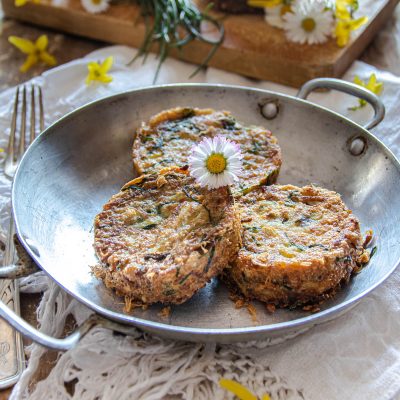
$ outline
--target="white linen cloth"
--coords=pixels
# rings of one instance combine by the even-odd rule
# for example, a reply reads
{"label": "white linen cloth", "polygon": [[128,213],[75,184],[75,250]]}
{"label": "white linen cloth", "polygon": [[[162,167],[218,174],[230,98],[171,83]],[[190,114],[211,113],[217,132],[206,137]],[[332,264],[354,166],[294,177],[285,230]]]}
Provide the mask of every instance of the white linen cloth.
{"label": "white linen cloth", "polygon": [[[236,379],[258,396],[269,393],[272,400],[301,399],[314,400],[393,399],[400,395],[400,268],[388,280],[343,317],[276,346],[268,347],[263,342],[229,346],[206,345],[168,341],[138,332],[137,337],[122,337],[102,328],[94,328],[75,349],[60,354],[57,364],[48,377],[34,386],[29,385],[46,350],[35,344],[27,348],[30,358],[27,368],[12,393],[11,399],[119,399],[155,400],[167,398],[206,400],[229,399],[234,397],[220,388],[218,382],[221,377]],[[83,58],[50,70],[37,79],[44,88],[46,119],[46,125],[88,101],[139,86],[151,85],[158,61],[151,55],[143,66],[139,60],[128,68],[125,64],[134,56],[135,50],[120,46],[113,46],[96,51]],[[351,81],[355,74],[366,80],[373,71],[386,87],[382,96],[387,110],[386,118],[373,132],[400,158],[400,76],[400,43],[400,9],[379,36],[364,57],[370,64],[356,61],[343,78]],[[67,315],[72,313],[80,325],[92,311],[71,298],[41,272],[22,280],[21,287],[24,292],[45,292],[37,312],[42,331],[52,335],[61,335]],[[208,68],[190,81],[243,85],[269,89],[294,95],[297,90],[276,84],[251,80],[212,68]],[[361,123],[372,115],[369,106],[354,113],[348,110],[358,100],[338,93],[312,94],[310,99],[340,112]],[[111,72],[114,79],[110,85],[93,85],[88,87],[84,84],[89,60],[101,60],[112,54],[116,60]],[[169,58],[162,67],[158,83],[170,83],[186,81],[194,66]],[[14,88],[0,94],[0,147],[6,148],[12,109]],[[10,182],[0,173],[0,221],[4,232],[7,225]],[[386,70],[378,70],[370,63]]]}

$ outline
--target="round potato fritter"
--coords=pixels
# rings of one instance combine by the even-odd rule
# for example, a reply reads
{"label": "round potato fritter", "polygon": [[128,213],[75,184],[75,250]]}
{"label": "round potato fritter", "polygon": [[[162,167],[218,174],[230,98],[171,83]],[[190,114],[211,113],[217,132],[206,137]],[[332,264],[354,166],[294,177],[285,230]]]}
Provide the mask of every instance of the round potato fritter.
{"label": "round potato fritter", "polygon": [[226,187],[210,191],[202,188],[183,170],[176,168],[169,168],[159,173],[141,176],[125,185],[119,193],[113,196],[95,220],[95,250],[102,264],[93,268],[95,275],[103,280],[107,287],[115,289],[118,295],[124,295],[127,302],[150,304],[158,302],[179,304],[190,298],[212,278],[221,272],[236,254],[240,246],[240,221],[231,195]]}
{"label": "round potato fritter", "polygon": [[298,187],[290,185],[274,185],[257,187],[237,200],[243,228],[243,246],[239,251],[237,259],[232,262],[232,267],[224,272],[224,278],[236,287],[247,297],[283,307],[317,302],[333,295],[342,282],[347,282],[359,262],[365,262],[368,257],[363,247],[363,241],[357,219],[341,200],[340,195],[335,192],[313,186]]}
{"label": "round potato fritter", "polygon": [[232,190],[235,195],[245,189],[254,185],[274,183],[278,176],[281,164],[281,151],[276,139],[271,132],[262,127],[254,126],[244,126],[237,121],[229,111],[215,111],[211,109],[183,108],[179,107],[161,112],[150,119],[149,123],[143,123],[135,138],[133,146],[133,160],[135,168],[139,174],[157,171],[165,167],[175,165],[183,166],[187,164],[190,151],[193,145],[199,142],[205,137],[214,137],[219,134],[239,143],[243,157],[243,170],[239,182],[233,185]]}

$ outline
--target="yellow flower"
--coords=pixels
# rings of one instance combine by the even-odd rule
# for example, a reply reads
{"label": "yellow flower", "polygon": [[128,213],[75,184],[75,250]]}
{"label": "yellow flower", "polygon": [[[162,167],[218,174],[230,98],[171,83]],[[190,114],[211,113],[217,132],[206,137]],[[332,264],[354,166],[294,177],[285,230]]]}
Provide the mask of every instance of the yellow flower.
{"label": "yellow flower", "polygon": [[51,55],[47,52],[48,42],[48,37],[45,35],[41,35],[35,42],[22,38],[14,36],[9,36],[8,41],[16,47],[23,53],[28,55],[28,56],[25,62],[20,68],[20,72],[27,72],[31,67],[35,65],[40,61],[50,66],[53,66],[57,64],[55,57]]}
{"label": "yellow flower", "polygon": [[[24,5],[28,3],[29,0],[15,0],[14,3],[15,6],[18,7],[24,6]],[[34,3],[39,4],[41,0],[30,0]]]}
{"label": "yellow flower", "polygon": [[[371,74],[369,79],[367,83],[362,80],[356,75],[354,78],[354,83],[365,88],[369,90],[377,95],[381,94],[383,90],[383,82],[378,82],[376,76],[373,72],[373,74]],[[359,106],[356,106],[349,109],[353,110],[353,111],[363,107],[368,103],[364,100],[359,98]]]}
{"label": "yellow flower", "polygon": [[109,55],[101,64],[96,62],[89,62],[87,67],[89,72],[86,81],[87,86],[94,81],[99,81],[103,83],[109,83],[113,80],[112,76],[106,74],[111,68],[113,64],[113,57]]}
{"label": "yellow flower", "polygon": [[354,20],[350,18],[350,13],[347,18],[342,19],[338,19],[336,24],[335,33],[338,47],[344,47],[349,42],[350,38],[351,32],[358,29],[368,21],[368,17],[364,16]]}
{"label": "yellow flower", "polygon": [[[241,384],[235,381],[227,379],[221,379],[219,382],[220,386],[236,395],[237,398],[241,400],[258,400],[257,397]],[[264,395],[261,400],[270,400],[270,399],[269,395]]]}
{"label": "yellow flower", "polygon": [[247,4],[252,7],[262,7],[260,8],[269,7],[274,7],[279,5],[283,3],[283,0],[248,0]]}

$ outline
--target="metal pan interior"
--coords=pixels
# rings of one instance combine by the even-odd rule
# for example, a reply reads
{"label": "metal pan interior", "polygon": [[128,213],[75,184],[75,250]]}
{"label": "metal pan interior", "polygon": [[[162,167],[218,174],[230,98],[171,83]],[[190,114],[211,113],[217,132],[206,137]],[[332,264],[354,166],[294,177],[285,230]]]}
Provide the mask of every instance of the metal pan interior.
{"label": "metal pan interior", "polygon": [[[46,130],[34,143],[24,157],[16,175],[13,191],[13,205],[19,235],[27,249],[43,269],[64,288],[74,296],[98,312],[112,319],[135,325],[166,336],[190,340],[217,340],[223,342],[264,338],[288,334],[339,315],[385,279],[394,269],[400,257],[399,235],[400,225],[400,167],[394,156],[374,137],[357,125],[336,114],[308,102],[262,90],[214,85],[171,85],[131,91],[95,102],[73,112]],[[152,306],[147,311],[138,310],[129,314],[125,313],[123,302],[91,275],[89,267],[97,262],[93,250],[93,220],[104,204],[127,181],[132,178],[131,146],[135,128],[153,114],[172,106],[207,107],[230,110],[243,123],[264,125],[276,135],[282,148],[283,164],[278,182],[302,185],[311,182],[339,192],[346,203],[360,219],[363,230],[370,228],[375,232],[378,251],[366,269],[333,299],[324,304],[320,312],[312,315],[306,312],[281,310],[272,315],[266,313],[263,305],[256,304],[258,322],[254,322],[246,309],[236,310],[224,286],[215,280],[185,304],[173,307],[169,319],[158,316],[161,306]],[[259,105],[267,99],[274,100],[279,104],[279,112],[275,119],[267,120],[261,115]],[[367,142],[366,150],[361,156],[352,156],[349,151],[349,141],[358,136]]]}

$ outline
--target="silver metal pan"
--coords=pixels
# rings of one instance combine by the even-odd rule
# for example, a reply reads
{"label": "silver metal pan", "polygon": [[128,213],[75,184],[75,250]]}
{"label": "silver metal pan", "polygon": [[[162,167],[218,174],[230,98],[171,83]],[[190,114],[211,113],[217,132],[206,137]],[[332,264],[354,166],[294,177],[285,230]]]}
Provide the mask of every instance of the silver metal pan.
{"label": "silver metal pan", "polygon": [[[98,323],[128,334],[134,327],[177,340],[229,342],[255,340],[278,340],[295,335],[317,324],[336,318],[354,306],[367,294],[381,283],[395,270],[400,258],[400,190],[400,165],[391,152],[368,131],[384,118],[384,106],[375,95],[355,85],[332,79],[319,79],[306,83],[296,97],[256,89],[221,85],[199,85],[189,84],[158,86],[130,91],[91,103],[69,114],[50,127],[34,142],[26,153],[16,174],[13,190],[13,208],[19,238],[34,261],[66,291],[97,313],[77,331],[65,339],[52,338],[38,332],[0,303],[0,315],[18,330],[43,345],[59,349],[72,348],[92,325]],[[183,305],[173,307],[169,319],[158,316],[161,306],[153,306],[145,311],[124,312],[122,301],[90,274],[90,266],[96,263],[93,247],[93,219],[111,195],[117,192],[123,183],[132,178],[131,147],[134,130],[141,121],[162,110],[177,105],[228,109],[244,123],[266,125],[279,138],[284,160],[279,182],[301,185],[311,182],[339,192],[347,204],[361,220],[362,229],[372,228],[375,233],[378,251],[366,268],[358,275],[333,299],[323,305],[320,312],[313,314],[299,310],[279,310],[273,315],[267,314],[262,304],[257,304],[258,322],[254,322],[245,309],[236,310],[224,286],[216,279]],[[364,128],[338,114],[304,100],[311,91],[322,87],[340,90],[365,99],[375,108],[375,118]],[[21,272],[12,268],[2,272],[0,276],[16,276]]]}

